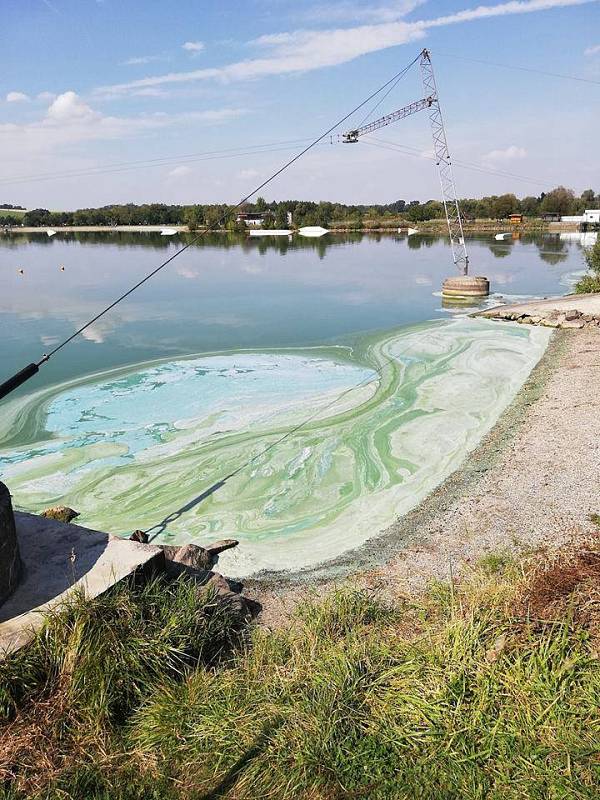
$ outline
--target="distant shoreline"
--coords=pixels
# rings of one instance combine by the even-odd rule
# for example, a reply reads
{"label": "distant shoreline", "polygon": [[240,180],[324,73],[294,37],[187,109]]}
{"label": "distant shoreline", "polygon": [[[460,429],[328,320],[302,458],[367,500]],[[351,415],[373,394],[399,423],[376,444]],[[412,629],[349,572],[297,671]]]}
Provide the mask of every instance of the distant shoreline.
{"label": "distant shoreline", "polygon": [[[207,228],[200,227],[194,231],[190,231],[186,225],[131,225],[109,226],[92,225],[84,226],[62,226],[20,227],[0,228],[0,235],[43,234],[49,229],[56,231],[56,235],[63,233],[159,233],[166,228],[174,230],[178,233],[192,233],[199,234],[207,232]],[[572,232],[578,230],[577,225],[573,223],[543,223],[539,221],[514,225],[507,222],[488,220],[464,223],[465,233],[487,232],[492,233],[510,231],[516,233]],[[399,230],[403,233],[407,231],[409,226],[418,226],[418,232],[423,234],[446,233],[446,220],[439,219],[418,223],[405,222],[401,224],[354,227],[345,227],[333,226],[327,230],[331,233],[382,233],[397,234]],[[225,229],[217,229],[210,233],[231,233]]]}

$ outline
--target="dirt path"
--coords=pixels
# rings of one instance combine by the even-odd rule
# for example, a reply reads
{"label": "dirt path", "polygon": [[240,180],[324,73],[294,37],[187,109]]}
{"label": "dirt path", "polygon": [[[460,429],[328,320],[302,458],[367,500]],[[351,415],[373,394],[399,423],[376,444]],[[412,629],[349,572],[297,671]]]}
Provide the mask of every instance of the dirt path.
{"label": "dirt path", "polygon": [[[384,544],[393,551],[385,564],[359,573],[353,578],[358,585],[378,587],[391,594],[419,591],[433,578],[448,580],[451,566],[455,575],[488,554],[558,545],[583,532],[600,534],[600,528],[589,519],[591,514],[600,512],[600,330],[588,328],[576,331],[557,331],[549,349],[517,397],[466,463],[410,514],[398,520],[386,533],[366,544],[376,550]],[[262,601],[264,624],[280,624],[297,602],[311,592],[323,593],[334,585],[330,579],[311,586],[292,585],[250,586],[248,592]]]}

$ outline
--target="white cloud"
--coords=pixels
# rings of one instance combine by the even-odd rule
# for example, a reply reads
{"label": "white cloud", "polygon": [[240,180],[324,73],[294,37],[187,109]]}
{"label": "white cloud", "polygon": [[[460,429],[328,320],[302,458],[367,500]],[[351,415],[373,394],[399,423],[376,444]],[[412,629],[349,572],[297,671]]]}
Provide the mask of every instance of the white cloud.
{"label": "white cloud", "polygon": [[176,271],[177,274],[182,277],[188,279],[195,279],[199,277],[200,273],[196,270],[192,268],[186,267],[179,267]]}
{"label": "white cloud", "polygon": [[21,102],[29,102],[30,98],[27,94],[20,92],[16,91],[12,91],[7,93],[6,98],[6,102],[10,103]]}
{"label": "white cloud", "polygon": [[68,148],[71,161],[74,157],[73,146],[83,142],[106,140],[122,140],[174,126],[197,124],[209,125],[222,123],[246,113],[244,109],[234,108],[213,109],[175,114],[157,113],[125,117],[105,115],[95,110],[73,91],[68,91],[57,96],[50,105],[42,119],[24,124],[6,123],[0,125],[0,133],[6,158],[18,158],[20,162],[39,156],[54,158]]}
{"label": "white cloud", "polygon": [[367,54],[422,39],[430,29],[481,19],[536,12],[550,9],[582,5],[598,0],[510,0],[501,4],[488,6],[483,5],[441,17],[410,22],[398,21],[325,30],[300,30],[258,37],[252,44],[266,51],[266,56],[233,63],[219,67],[147,77],[136,81],[97,88],[96,93],[110,95],[128,93],[146,87],[216,79],[226,81],[248,80],[273,75],[305,72],[320,68],[342,64]]}
{"label": "white cloud", "polygon": [[198,53],[204,50],[205,46],[203,42],[199,41],[187,41],[181,46],[185,51],[193,53]]}
{"label": "white cloud", "polygon": [[162,89],[155,87],[147,87],[131,93],[134,96],[146,97],[161,98],[168,97],[169,93]]}
{"label": "white cloud", "polygon": [[190,166],[180,165],[169,171],[167,175],[168,178],[177,179],[186,176],[192,172]]}
{"label": "white cloud", "polygon": [[39,93],[36,97],[36,99],[45,102],[52,102],[56,98],[56,94],[48,91],[44,91]]}
{"label": "white cloud", "polygon": [[113,333],[117,326],[111,319],[102,319],[92,324],[82,332],[81,336],[92,343],[103,344],[109,334]]}
{"label": "white cloud", "polygon": [[482,161],[492,164],[495,163],[503,163],[522,159],[527,156],[527,152],[525,148],[514,145],[511,145],[506,148],[493,150],[483,156]]}
{"label": "white cloud", "polygon": [[600,44],[593,46],[589,47],[584,50],[584,55],[587,56],[592,56],[598,54],[600,54]]}
{"label": "white cloud", "polygon": [[426,0],[406,0],[384,5],[369,5],[357,2],[348,1],[318,6],[308,9],[300,15],[303,19],[318,22],[348,22],[352,21],[359,22],[390,22],[395,21],[405,16],[426,2]]}
{"label": "white cloud", "polygon": [[137,65],[143,65],[154,62],[167,60],[164,56],[156,55],[149,55],[149,56],[131,57],[120,64],[124,66]]}
{"label": "white cloud", "polygon": [[93,111],[91,107],[84,102],[74,91],[71,90],[58,95],[48,108],[47,115],[48,120],[62,123],[88,121],[86,120],[98,119],[102,116],[98,113]]}

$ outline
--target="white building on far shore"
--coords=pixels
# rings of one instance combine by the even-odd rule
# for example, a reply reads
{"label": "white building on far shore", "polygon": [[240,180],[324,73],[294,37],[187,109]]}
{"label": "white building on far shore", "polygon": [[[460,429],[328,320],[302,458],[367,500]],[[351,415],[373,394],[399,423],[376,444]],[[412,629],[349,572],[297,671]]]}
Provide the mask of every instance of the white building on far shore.
{"label": "white building on far shore", "polygon": [[600,209],[586,209],[583,216],[584,217],[583,221],[587,223],[593,223],[600,224]]}
{"label": "white building on far shore", "polygon": [[586,209],[582,215],[573,215],[561,216],[561,222],[581,224],[583,223],[590,224],[600,224],[600,209]]}

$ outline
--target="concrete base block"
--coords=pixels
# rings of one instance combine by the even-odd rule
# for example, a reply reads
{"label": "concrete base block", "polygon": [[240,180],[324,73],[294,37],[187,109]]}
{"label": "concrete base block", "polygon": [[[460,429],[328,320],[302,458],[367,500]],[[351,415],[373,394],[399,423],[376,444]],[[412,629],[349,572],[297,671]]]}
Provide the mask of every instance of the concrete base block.
{"label": "concrete base block", "polygon": [[16,589],[0,608],[0,657],[19,648],[28,642],[43,623],[44,613],[62,603],[74,589],[82,589],[89,598],[96,597],[126,577],[154,569],[164,569],[164,556],[160,548],[112,537],[105,533],[31,514],[18,512],[14,514],[16,531],[23,567],[22,577]]}

